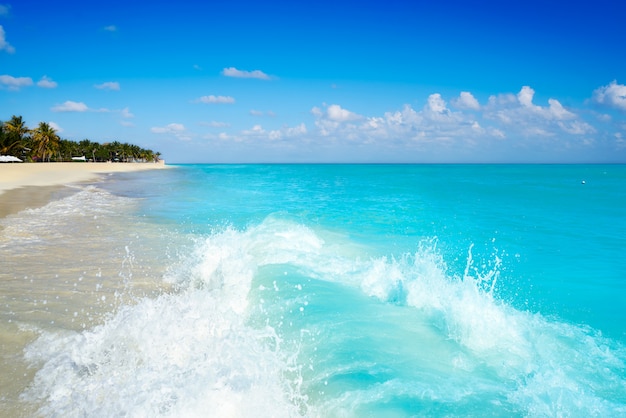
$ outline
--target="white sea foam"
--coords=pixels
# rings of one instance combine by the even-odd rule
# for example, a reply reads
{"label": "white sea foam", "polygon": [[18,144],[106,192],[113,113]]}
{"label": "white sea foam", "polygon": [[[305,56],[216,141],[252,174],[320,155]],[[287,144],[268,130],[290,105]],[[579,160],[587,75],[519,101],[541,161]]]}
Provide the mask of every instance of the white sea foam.
{"label": "white sea foam", "polygon": [[271,328],[252,329],[244,325],[241,317],[225,309],[219,299],[224,296],[201,290],[190,290],[176,295],[164,295],[156,299],[144,299],[138,305],[125,307],[103,325],[89,332],[65,335],[44,335],[27,350],[29,360],[45,360],[45,365],[38,373],[33,388],[26,394],[27,398],[44,398],[47,404],[39,411],[48,416],[154,416],[158,415],[181,416],[204,416],[208,410],[215,416],[295,416],[295,407],[284,399],[285,390],[280,376],[285,367],[277,354],[280,341]]}
{"label": "white sea foam", "polygon": [[236,417],[259,416],[298,416],[305,404],[292,378],[294,373],[287,357],[281,351],[281,340],[270,326],[250,328],[247,324],[247,296],[255,267],[250,248],[258,244],[257,240],[242,239],[242,234],[233,230],[210,236],[187,261],[192,263],[169,276],[179,284],[179,291],[152,299],[144,298],[134,305],[124,306],[100,327],[80,333],[60,334],[45,333],[25,351],[28,360],[35,364],[43,364],[32,386],[24,395],[24,399],[44,402],[40,412],[47,416],[152,416],[159,415],[182,416],[205,416],[208,410],[214,416]]}
{"label": "white sea foam", "polygon": [[[230,227],[199,239],[195,251],[171,267],[168,278],[179,290],[123,308],[102,325],[83,333],[44,334],[26,350],[29,361],[43,365],[25,399],[43,401],[42,413],[47,416],[157,416],[204,416],[264,416],[332,415],[332,411],[353,417],[368,403],[386,404],[392,397],[405,396],[435,402],[454,402],[485,393],[530,416],[584,414],[601,417],[626,412],[611,394],[624,393],[624,350],[586,328],[512,308],[493,294],[499,276],[500,261],[496,256],[485,272],[475,268],[470,249],[465,272],[450,272],[432,240],[421,243],[415,254],[383,257],[354,256],[360,250],[346,238],[316,231],[272,216],[259,225],[240,231]],[[429,324],[405,330],[417,334],[400,350],[390,337],[387,347],[377,347],[392,353],[411,353],[417,372],[409,371],[412,380],[426,375],[426,381],[405,381],[399,376],[386,380],[384,368],[374,373],[376,362],[361,361],[333,363],[313,354],[318,350],[333,353],[333,340],[315,340],[322,327],[340,328],[348,319],[331,315],[335,323],[306,321],[306,315],[316,307],[308,304],[306,281],[286,282],[277,275],[255,289],[252,285],[262,268],[285,265],[284,271],[299,271],[301,277],[338,284],[364,293],[374,305],[397,307],[395,319]],[[361,373],[383,382],[353,390],[335,382],[325,391],[307,392],[324,385],[326,381]],[[382,331],[359,323],[359,330],[370,334],[353,336],[359,344],[380,343],[375,337]],[[263,298],[263,292],[273,292],[285,307],[261,308],[250,304]],[[286,325],[297,319],[306,325],[289,337]],[[249,316],[260,311],[278,315],[263,322]],[[299,335],[301,347],[284,339]],[[367,353],[367,345],[350,349]],[[355,330],[345,329],[346,336]]]}
{"label": "white sea foam", "polygon": [[538,313],[516,310],[494,296],[494,288],[499,277],[501,260],[495,254],[491,269],[482,272],[475,268],[470,247],[465,271],[460,275],[449,272],[444,261],[435,249],[433,240],[422,245],[416,254],[396,260],[379,259],[373,261],[371,267],[363,275],[362,288],[371,295],[384,300],[395,301],[405,298],[406,304],[425,314],[441,327],[448,337],[468,349],[471,356],[469,365],[466,359],[456,364],[461,369],[475,370],[479,367],[485,367],[509,384],[513,381],[507,399],[532,416],[556,416],[560,415],[603,416],[626,413],[626,408],[622,403],[604,400],[603,395],[609,393],[625,393],[626,383],[623,378],[626,356],[624,347],[605,339],[588,327],[566,323],[554,318],[547,318]]}
{"label": "white sea foam", "polygon": [[64,198],[50,202],[43,207],[32,209],[27,209],[17,214],[11,215],[0,219],[0,227],[4,228],[0,238],[0,248],[8,246],[15,248],[28,247],[53,240],[60,241],[69,237],[74,237],[85,223],[97,223],[98,216],[113,216],[117,213],[122,213],[134,204],[132,199],[116,196],[93,186],[75,187],[76,192]]}

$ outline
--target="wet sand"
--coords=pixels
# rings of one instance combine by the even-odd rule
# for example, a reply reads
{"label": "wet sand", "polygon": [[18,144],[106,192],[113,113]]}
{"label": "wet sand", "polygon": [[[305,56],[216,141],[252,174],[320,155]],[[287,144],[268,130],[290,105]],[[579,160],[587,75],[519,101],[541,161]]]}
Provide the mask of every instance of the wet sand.
{"label": "wet sand", "polygon": [[158,163],[8,163],[0,164],[0,218],[25,209],[41,207],[51,200],[67,196],[72,191],[62,187],[67,184],[97,180],[102,174],[121,172],[128,172],[170,168],[162,161]]}
{"label": "wet sand", "polygon": [[[125,204],[122,199],[109,214],[94,213],[87,216],[72,216],[56,209],[56,215],[34,212],[18,213],[27,208],[35,209],[71,196],[84,189],[66,186],[83,182],[96,182],[106,173],[138,171],[167,168],[164,164],[140,163],[28,163],[22,164],[0,164],[0,258],[3,269],[0,273],[0,307],[0,408],[0,416],[28,417],[36,414],[37,405],[19,401],[20,395],[32,380],[37,369],[28,364],[23,357],[23,349],[44,332],[61,332],[78,331],[95,325],[124,299],[136,295],[144,295],[160,290],[163,266],[158,262],[164,255],[153,251],[160,239],[159,233],[148,227],[141,227],[129,238],[128,233],[137,222],[125,216]],[[36,227],[50,218],[45,228]]]}
{"label": "wet sand", "polygon": [[53,186],[92,180],[97,179],[99,175],[107,173],[140,171],[169,168],[164,161],[157,163],[6,163],[0,164],[0,195],[6,191],[27,186]]}
{"label": "wet sand", "polygon": [[28,208],[31,209],[41,207],[48,203],[49,201],[64,197],[71,192],[71,189],[60,186],[29,186],[27,187],[22,187],[10,190],[0,194],[0,218],[2,218]]}

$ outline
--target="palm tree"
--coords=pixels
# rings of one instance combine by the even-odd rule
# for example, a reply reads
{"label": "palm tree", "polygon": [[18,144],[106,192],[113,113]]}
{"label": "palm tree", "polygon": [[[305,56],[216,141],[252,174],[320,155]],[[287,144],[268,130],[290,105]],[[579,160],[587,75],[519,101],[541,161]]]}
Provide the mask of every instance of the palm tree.
{"label": "palm tree", "polygon": [[95,149],[94,153],[95,157],[95,161],[104,161],[111,160],[111,153],[110,155],[109,145],[105,143]]}
{"label": "palm tree", "polygon": [[3,140],[0,144],[0,153],[5,154],[15,154],[19,151],[24,148],[24,141],[27,137],[28,133],[30,132],[21,116],[17,116],[13,115],[9,121],[3,124],[4,131]]}
{"label": "palm tree", "polygon": [[140,159],[141,157],[141,153],[142,149],[138,145],[132,144],[131,145],[130,143],[129,148],[132,158],[132,162],[134,162]]}
{"label": "palm tree", "polygon": [[5,130],[4,123],[0,122],[0,154],[2,154],[6,153],[5,149],[3,148],[7,147],[8,149],[8,142],[9,144],[8,136],[5,132]]}
{"label": "palm tree", "polygon": [[127,162],[129,162],[129,157],[133,156],[132,155],[132,150],[130,144],[126,143],[122,143],[121,146],[122,161]]}
{"label": "palm tree", "polygon": [[59,156],[58,161],[72,161],[72,156],[79,156],[80,152],[79,144],[73,141],[65,139],[60,139],[59,143],[58,152]]}
{"label": "palm tree", "polygon": [[56,130],[47,123],[41,122],[36,129],[29,130],[22,117],[13,115],[10,120],[4,123],[0,121],[0,154],[6,154],[24,158],[24,157],[50,161],[51,159],[59,161],[70,160],[72,156],[77,156],[91,154],[92,161],[103,161],[108,160],[129,162],[138,160],[158,162],[161,154],[148,149],[144,149],[136,145],[117,141],[101,144],[85,139],[79,143],[69,140],[62,140],[57,134]]}
{"label": "palm tree", "polygon": [[79,142],[79,148],[82,154],[82,155],[86,155],[90,154],[92,159],[95,163],[96,157],[95,153],[98,148],[100,147],[99,143],[90,141],[89,139],[85,139]]}
{"label": "palm tree", "polygon": [[109,159],[113,161],[119,161],[119,157],[121,153],[122,144],[118,141],[113,141],[113,142],[106,144],[110,157]]}
{"label": "palm tree", "polygon": [[40,122],[37,128],[32,131],[33,138],[35,145],[35,153],[43,162],[47,157],[50,162],[50,156],[54,154],[58,149],[60,140],[59,136],[56,134],[56,130],[47,123],[45,122]]}

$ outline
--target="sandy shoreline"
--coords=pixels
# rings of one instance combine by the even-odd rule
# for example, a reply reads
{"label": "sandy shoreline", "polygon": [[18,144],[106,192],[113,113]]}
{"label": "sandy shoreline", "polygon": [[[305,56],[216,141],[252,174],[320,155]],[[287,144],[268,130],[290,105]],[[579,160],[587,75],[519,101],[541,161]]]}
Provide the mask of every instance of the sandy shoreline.
{"label": "sandy shoreline", "polygon": [[0,164],[0,195],[6,191],[28,186],[58,186],[97,179],[100,174],[120,172],[128,172],[169,168],[164,162],[156,163],[75,163],[69,162],[67,163],[22,163]]}
{"label": "sandy shoreline", "polygon": [[0,164],[0,218],[27,208],[33,208],[45,205],[55,194],[61,193],[63,186],[74,183],[97,180],[103,174],[121,172],[129,172],[170,168],[161,162],[159,163],[46,163]]}

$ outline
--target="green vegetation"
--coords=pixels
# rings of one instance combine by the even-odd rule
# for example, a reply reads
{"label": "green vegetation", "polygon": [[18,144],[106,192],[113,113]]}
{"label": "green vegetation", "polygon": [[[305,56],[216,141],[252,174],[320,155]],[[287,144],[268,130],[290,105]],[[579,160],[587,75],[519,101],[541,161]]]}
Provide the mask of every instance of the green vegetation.
{"label": "green vegetation", "polygon": [[161,154],[132,144],[115,141],[101,144],[87,139],[77,142],[60,138],[53,127],[43,121],[34,129],[29,129],[21,116],[14,116],[8,121],[0,124],[0,155],[11,155],[26,161],[44,161],[51,162],[72,161],[72,157],[83,157],[87,160],[101,162],[105,161],[128,162],[158,162]]}

